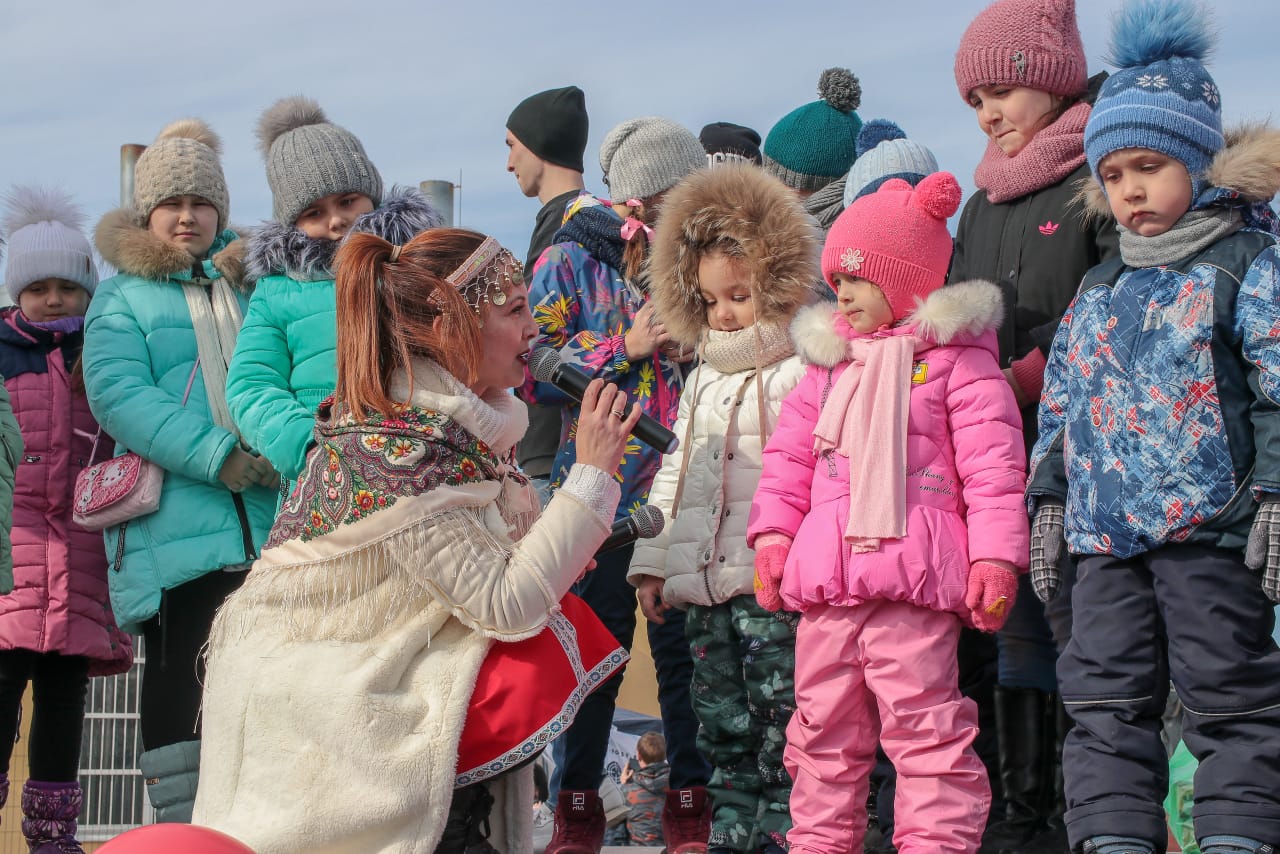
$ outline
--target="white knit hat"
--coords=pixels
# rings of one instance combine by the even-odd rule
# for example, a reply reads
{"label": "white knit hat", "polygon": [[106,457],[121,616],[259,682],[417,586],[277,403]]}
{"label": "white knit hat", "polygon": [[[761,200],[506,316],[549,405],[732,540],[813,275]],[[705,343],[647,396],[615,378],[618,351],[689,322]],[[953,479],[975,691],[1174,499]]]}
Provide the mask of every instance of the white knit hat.
{"label": "white knit hat", "polygon": [[84,215],[64,191],[40,187],[16,186],[6,198],[3,226],[9,248],[5,279],[5,286],[12,301],[17,304],[21,292],[32,283],[43,279],[54,278],[75,282],[92,295],[99,281],[89,242],[83,233]]}

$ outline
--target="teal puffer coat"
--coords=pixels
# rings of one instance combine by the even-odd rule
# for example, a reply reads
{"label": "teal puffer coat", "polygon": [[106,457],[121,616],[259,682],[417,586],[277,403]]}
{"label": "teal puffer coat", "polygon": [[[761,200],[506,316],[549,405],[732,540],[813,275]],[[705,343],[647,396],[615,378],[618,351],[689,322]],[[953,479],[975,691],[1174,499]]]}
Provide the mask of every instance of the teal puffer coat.
{"label": "teal puffer coat", "polygon": [[[253,560],[274,519],[275,491],[258,486],[234,494],[218,480],[219,469],[236,444],[235,435],[213,423],[201,374],[197,372],[186,404],[181,403],[199,353],[181,283],[192,280],[191,256],[164,243],[136,224],[131,211],[119,210],[105,216],[96,233],[98,250],[121,273],[98,285],[86,319],[83,359],[86,390],[92,412],[106,433],[117,439],[116,455],[131,449],[165,470],[160,506],[155,512],[105,531],[112,608],[121,627],[137,633],[141,623],[158,612],[162,592],[220,568]],[[224,230],[199,266],[204,278],[226,277],[236,286],[242,285],[239,259],[227,248],[237,235]],[[240,292],[242,311],[249,296]]]}
{"label": "teal puffer coat", "polygon": [[[245,240],[247,280],[257,282],[228,373],[227,396],[229,409],[245,441],[268,460],[290,482],[302,471],[313,434],[315,409],[336,385],[336,304],[333,261],[338,243],[308,237],[293,225],[270,221]],[[421,231],[443,224],[440,215],[416,189],[394,187],[379,208],[358,218],[350,231],[373,233],[395,244],[403,244]]]}

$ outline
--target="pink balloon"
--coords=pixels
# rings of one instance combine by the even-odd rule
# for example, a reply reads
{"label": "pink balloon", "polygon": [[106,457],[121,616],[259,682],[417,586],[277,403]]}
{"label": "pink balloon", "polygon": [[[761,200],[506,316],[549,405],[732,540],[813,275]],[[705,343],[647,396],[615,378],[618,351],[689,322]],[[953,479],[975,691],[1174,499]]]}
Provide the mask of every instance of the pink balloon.
{"label": "pink balloon", "polygon": [[186,824],[164,823],[140,827],[117,836],[97,850],[102,854],[189,854],[255,854],[249,847],[230,836],[210,828]]}

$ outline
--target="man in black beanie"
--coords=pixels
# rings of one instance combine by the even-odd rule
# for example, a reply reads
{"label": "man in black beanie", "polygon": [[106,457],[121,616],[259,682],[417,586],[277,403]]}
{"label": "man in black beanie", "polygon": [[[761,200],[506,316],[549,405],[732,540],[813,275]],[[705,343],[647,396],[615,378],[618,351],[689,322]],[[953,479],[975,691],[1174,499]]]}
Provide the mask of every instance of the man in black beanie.
{"label": "man in black beanie", "polygon": [[567,205],[584,190],[583,159],[588,137],[588,122],[583,91],[575,85],[536,93],[518,104],[508,117],[506,141],[509,152],[507,170],[515,175],[518,184],[525,197],[537,197],[543,206],[538,214],[524,270],[527,279],[531,274],[533,265],[559,228]]}
{"label": "man in black beanie", "polygon": [[[524,268],[525,279],[530,280],[534,264],[560,227],[566,207],[584,190],[583,159],[588,137],[588,122],[583,91],[575,85],[536,93],[521,101],[511,113],[507,122],[506,144],[509,150],[507,170],[515,175],[518,185],[525,196],[538,198],[543,205],[538,214]],[[537,489],[544,505],[549,498],[549,480],[560,437],[563,407],[531,404],[529,408],[529,428],[517,448],[518,461]]]}

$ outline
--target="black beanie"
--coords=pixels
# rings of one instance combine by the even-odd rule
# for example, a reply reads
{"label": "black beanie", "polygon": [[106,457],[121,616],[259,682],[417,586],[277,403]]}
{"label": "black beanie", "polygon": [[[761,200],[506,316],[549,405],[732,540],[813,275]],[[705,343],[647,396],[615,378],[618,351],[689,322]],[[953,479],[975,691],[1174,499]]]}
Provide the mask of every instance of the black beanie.
{"label": "black beanie", "polygon": [[735,154],[752,161],[758,165],[762,162],[760,146],[761,136],[751,128],[727,122],[715,122],[704,126],[699,135],[699,139],[707,155],[724,154]]}
{"label": "black beanie", "polygon": [[575,85],[536,93],[521,101],[510,114],[506,126],[517,139],[537,157],[553,164],[579,172],[584,172],[583,157],[588,139],[588,119],[583,91]]}

